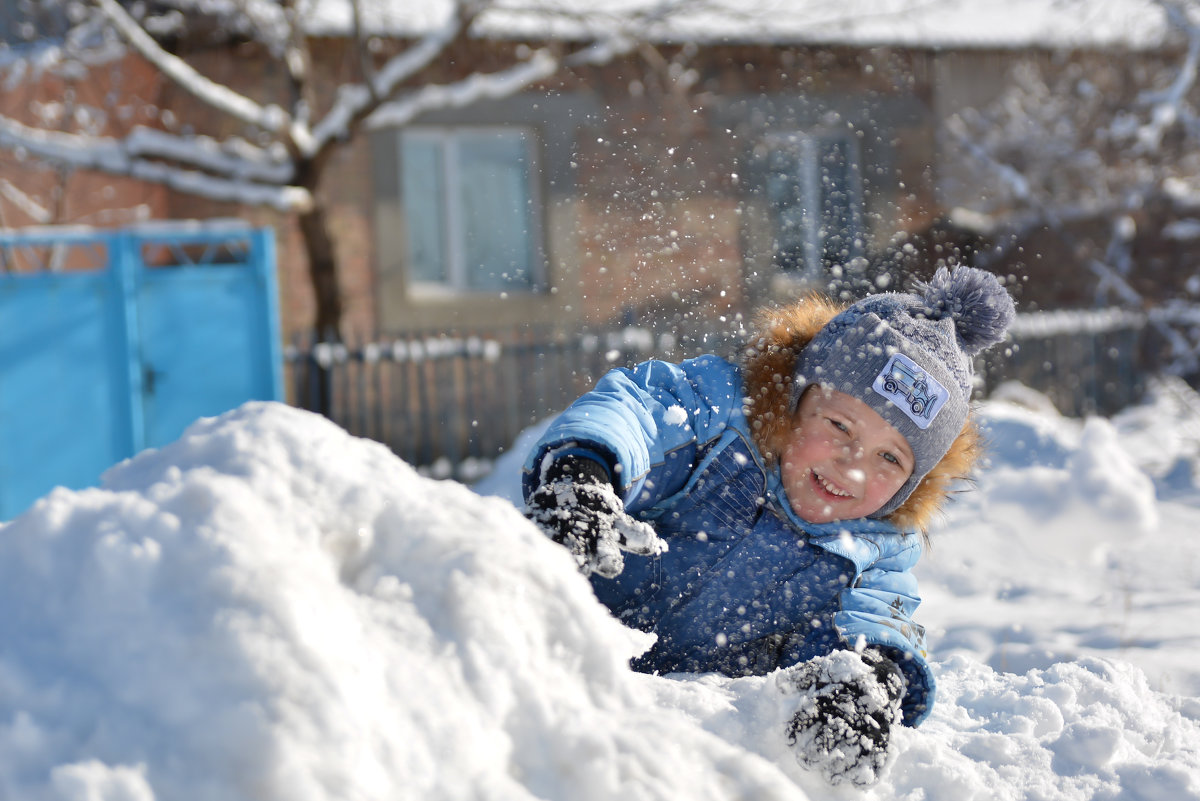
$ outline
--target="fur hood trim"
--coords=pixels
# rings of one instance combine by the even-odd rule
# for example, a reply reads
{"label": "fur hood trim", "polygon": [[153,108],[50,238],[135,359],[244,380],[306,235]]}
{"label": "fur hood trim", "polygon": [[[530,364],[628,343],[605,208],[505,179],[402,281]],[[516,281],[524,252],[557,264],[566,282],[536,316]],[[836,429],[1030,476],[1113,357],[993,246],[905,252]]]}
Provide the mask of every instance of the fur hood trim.
{"label": "fur hood trim", "polygon": [[[757,447],[769,464],[774,464],[784,449],[792,431],[791,394],[794,370],[799,354],[825,324],[845,308],[822,295],[812,294],[791,305],[763,312],[758,321],[758,333],[749,343],[744,354],[742,367],[746,393],[744,411]],[[946,500],[954,482],[970,475],[980,455],[980,438],[974,419],[970,417],[946,454],[924,477],[906,501],[886,518],[903,531],[918,531],[924,536]]]}

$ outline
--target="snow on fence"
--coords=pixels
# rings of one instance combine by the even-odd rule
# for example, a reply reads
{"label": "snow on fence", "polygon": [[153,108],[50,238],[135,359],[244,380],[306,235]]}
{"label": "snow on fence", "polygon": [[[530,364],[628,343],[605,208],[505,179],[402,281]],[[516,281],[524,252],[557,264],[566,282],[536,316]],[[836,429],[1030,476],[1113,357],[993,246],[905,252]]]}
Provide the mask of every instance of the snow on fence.
{"label": "snow on fence", "polygon": [[1018,381],[1047,395],[1061,412],[1068,415],[1111,414],[1137,401],[1144,391],[1147,378],[1158,366],[1145,341],[1147,315],[1121,309],[1063,310],[1019,314],[1010,329],[1008,341],[981,357],[975,369],[981,383],[980,394],[985,396],[1002,381]]}
{"label": "snow on fence", "polygon": [[598,333],[570,334],[555,330],[524,329],[501,336],[490,334],[452,336],[436,333],[370,339],[339,344],[299,342],[285,350],[294,402],[303,408],[318,409],[323,380],[328,380],[329,417],[353,434],[380,441],[410,463],[437,475],[468,480],[486,471],[495,457],[507,450],[522,431],[563,408],[613,366],[628,366],[670,349],[673,343],[640,328],[627,327]]}
{"label": "snow on fence", "polygon": [[[389,338],[372,337],[337,345],[298,342],[285,353],[295,404],[315,409],[322,377],[328,381],[329,416],[353,434],[383,442],[401,457],[435,475],[471,479],[485,471],[495,457],[512,446],[518,433],[562,409],[609,369],[653,357],[682,358],[676,339],[631,326],[599,332],[523,329],[500,336],[493,334],[452,336],[436,333]],[[1145,314],[1114,309],[1019,314],[1008,341],[982,358],[976,368],[982,397],[1003,381],[1014,380],[1045,393],[1065,415],[1110,414],[1140,399],[1148,378],[1162,368],[1186,374],[1186,343],[1200,341],[1186,332],[1200,333],[1200,306],[1182,305]],[[729,357],[736,356],[737,346],[730,341],[707,348]],[[1174,331],[1175,342],[1162,331]]]}

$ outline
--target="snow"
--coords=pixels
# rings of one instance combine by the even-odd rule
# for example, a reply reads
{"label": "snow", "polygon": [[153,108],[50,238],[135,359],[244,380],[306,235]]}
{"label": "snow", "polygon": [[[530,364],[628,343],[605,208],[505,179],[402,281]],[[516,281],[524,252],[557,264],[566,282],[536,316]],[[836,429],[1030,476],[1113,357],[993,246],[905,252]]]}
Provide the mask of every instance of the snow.
{"label": "snow", "polygon": [[[763,0],[753,3],[729,0],[501,0],[482,14],[473,29],[481,36],[569,38],[634,30],[657,41],[809,43],[930,47],[1121,47],[1150,48],[1162,46],[1169,26],[1163,6],[1153,0],[838,0]],[[442,25],[453,12],[456,0],[430,0],[420,3],[399,4],[382,0],[364,0],[360,7],[364,27],[375,32],[408,35],[426,33]],[[313,0],[306,21],[309,32],[320,35],[342,35],[353,29],[353,14],[349,0]]]}
{"label": "snow", "polygon": [[867,791],[830,787],[795,761],[782,736],[794,697],[780,677],[648,676],[630,672],[626,660],[648,646],[648,636],[625,629],[599,606],[566,552],[536,532],[507,499],[517,490],[516,466],[538,429],[529,430],[477,488],[423,478],[379,444],[351,437],[325,419],[280,404],[250,403],[219,418],[198,421],[175,443],[112,467],[97,489],[52,492],[0,532],[0,798],[27,801],[317,801],[321,799],[974,799],[1198,799],[1200,793],[1200,454],[1200,400],[1184,385],[1163,383],[1147,403],[1109,419],[1060,418],[1041,395],[1006,385],[979,410],[993,453],[972,491],[957,495],[918,570],[939,688],[939,703],[924,726],[895,733],[895,755],[879,783]]}

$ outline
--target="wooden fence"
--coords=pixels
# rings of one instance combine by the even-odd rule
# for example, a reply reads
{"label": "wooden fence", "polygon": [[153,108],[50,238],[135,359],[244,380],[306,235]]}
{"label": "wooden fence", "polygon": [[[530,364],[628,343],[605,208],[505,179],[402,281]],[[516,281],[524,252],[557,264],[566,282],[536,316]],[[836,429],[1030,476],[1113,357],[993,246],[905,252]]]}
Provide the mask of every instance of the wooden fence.
{"label": "wooden fence", "polygon": [[[304,408],[318,408],[316,398],[328,397],[328,416],[353,434],[380,441],[410,463],[437,475],[469,480],[486,471],[492,460],[511,447],[519,433],[562,409],[612,367],[632,365],[649,357],[684,358],[673,338],[654,335],[644,329],[626,328],[597,332],[525,329],[500,337],[493,335],[450,336],[433,333],[333,345],[298,342],[285,354],[295,403]],[[1103,310],[1019,315],[1007,343],[998,346],[977,364],[981,397],[1005,380],[1015,380],[1046,394],[1065,415],[1110,414],[1138,400],[1158,358],[1148,354],[1145,315]],[[709,336],[706,350],[735,358],[738,346],[732,337],[719,341]]]}
{"label": "wooden fence", "polygon": [[1146,339],[1146,316],[1117,309],[1091,311],[1036,312],[1019,315],[1010,329],[1008,340],[982,356],[975,367],[982,384],[977,394],[985,398],[1001,381],[1016,381],[1046,394],[1062,414],[1078,417],[1094,414],[1110,415],[1140,399],[1145,390],[1146,381],[1159,362]]}
{"label": "wooden fence", "polygon": [[428,468],[434,474],[468,479],[485,470],[493,459],[510,447],[520,432],[565,407],[610,368],[631,365],[662,352],[664,343],[643,328],[569,335],[561,331],[525,329],[500,338],[494,335],[448,336],[434,333],[335,345],[299,343],[286,351],[294,402],[301,407],[319,410],[318,398],[328,395],[328,416],[353,434],[382,442],[412,465]]}

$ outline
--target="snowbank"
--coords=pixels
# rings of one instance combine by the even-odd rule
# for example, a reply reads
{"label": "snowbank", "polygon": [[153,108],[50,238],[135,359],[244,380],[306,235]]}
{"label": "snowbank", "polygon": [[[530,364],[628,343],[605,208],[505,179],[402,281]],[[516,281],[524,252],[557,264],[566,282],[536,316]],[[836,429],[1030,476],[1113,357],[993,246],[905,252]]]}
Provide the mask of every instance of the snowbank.
{"label": "snowbank", "polygon": [[635,797],[768,795],[787,786],[776,768],[703,731],[672,710],[659,710],[650,684],[625,666],[647,643],[606,615],[562,551],[541,537],[506,501],[479,497],[460,485],[423,479],[381,446],[352,438],[321,418],[278,405],[254,403],[224,417],[195,424],[180,441],[110,470],[100,490],[52,493],[0,534],[0,797],[16,799],[288,799],[614,798],[632,783]]}
{"label": "snowbank", "polygon": [[[1011,404],[991,404],[987,418],[1007,443],[968,499],[954,506],[921,573],[941,689],[939,705],[926,725],[897,735],[897,757],[882,782],[865,793],[828,787],[793,761],[780,735],[789,709],[773,678],[653,677],[629,672],[626,660],[649,644],[608,617],[562,551],[539,535],[506,500],[422,477],[379,445],[350,437],[324,419],[277,404],[253,404],[193,426],[177,443],[113,467],[98,490],[55,491],[0,531],[0,798],[34,801],[316,801],[320,799],[815,799],[1200,798],[1200,670],[1193,665],[1200,598],[1200,491],[1190,467],[1200,441],[1177,440],[1174,459],[1144,429],[1167,414],[1198,424],[1189,406],[1152,411],[1084,425]],[[512,492],[511,461],[503,461],[492,491]]]}

